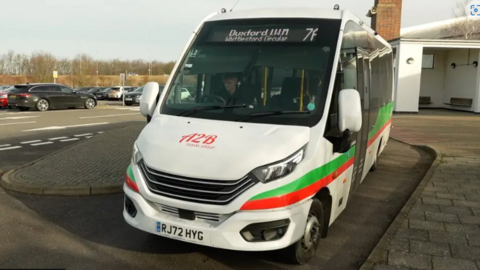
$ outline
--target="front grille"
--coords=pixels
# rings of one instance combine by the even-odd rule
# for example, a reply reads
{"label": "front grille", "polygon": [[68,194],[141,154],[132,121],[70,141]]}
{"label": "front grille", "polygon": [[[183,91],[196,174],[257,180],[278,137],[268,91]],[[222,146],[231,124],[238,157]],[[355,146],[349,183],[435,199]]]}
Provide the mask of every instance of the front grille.
{"label": "front grille", "polygon": [[148,187],[151,192],[167,197],[187,201],[207,204],[222,205],[228,204],[241,194],[256,184],[256,183],[252,178],[247,175],[240,179],[231,181],[225,180],[210,180],[190,178],[168,174],[151,169],[142,161],[138,164],[145,178]]}
{"label": "front grille", "polygon": [[[194,217],[195,215],[195,220],[202,220],[207,222],[220,223],[226,219],[231,215],[220,214],[201,212],[197,212],[193,211]],[[155,203],[161,211],[166,214],[176,217],[180,217],[179,210],[178,208]]]}

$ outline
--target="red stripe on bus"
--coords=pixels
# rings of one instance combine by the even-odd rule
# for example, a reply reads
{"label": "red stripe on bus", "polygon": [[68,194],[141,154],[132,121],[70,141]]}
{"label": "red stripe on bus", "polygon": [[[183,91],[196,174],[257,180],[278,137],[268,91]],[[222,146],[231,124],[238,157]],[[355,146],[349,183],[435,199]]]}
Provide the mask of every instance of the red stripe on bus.
{"label": "red stripe on bus", "polygon": [[367,147],[369,147],[380,135],[387,127],[391,122],[392,119],[390,118],[382,128],[373,136],[372,137],[368,142]]}
{"label": "red stripe on bus", "polygon": [[247,201],[241,208],[240,210],[259,210],[276,208],[285,207],[292,204],[296,203],[310,196],[315,194],[322,188],[328,185],[335,180],[333,176],[335,172],[338,173],[338,177],[348,169],[348,168],[354,164],[354,158],[351,158],[346,162],[339,167],[336,171],[331,174],[300,190],[285,194],[280,196],[263,199]]}

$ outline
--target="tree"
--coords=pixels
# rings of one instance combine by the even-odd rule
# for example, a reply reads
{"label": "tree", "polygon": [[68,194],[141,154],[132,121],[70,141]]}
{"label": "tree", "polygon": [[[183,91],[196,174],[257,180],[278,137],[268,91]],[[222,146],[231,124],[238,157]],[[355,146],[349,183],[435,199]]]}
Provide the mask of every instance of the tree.
{"label": "tree", "polygon": [[34,52],[30,58],[29,69],[29,73],[34,76],[36,82],[44,83],[53,81],[53,72],[55,68],[57,61],[55,57],[51,54],[46,52],[41,51],[39,52]]}
{"label": "tree", "polygon": [[94,86],[96,83],[96,64],[93,58],[85,54],[78,54],[73,61],[73,74],[75,75],[74,80],[74,84],[81,87],[88,86]]}
{"label": "tree", "polygon": [[446,39],[464,39],[468,40],[480,38],[480,20],[473,20],[469,19],[465,9],[466,6],[470,0],[461,0],[457,2],[457,3],[453,11],[456,20],[445,27],[442,31],[442,36]]}

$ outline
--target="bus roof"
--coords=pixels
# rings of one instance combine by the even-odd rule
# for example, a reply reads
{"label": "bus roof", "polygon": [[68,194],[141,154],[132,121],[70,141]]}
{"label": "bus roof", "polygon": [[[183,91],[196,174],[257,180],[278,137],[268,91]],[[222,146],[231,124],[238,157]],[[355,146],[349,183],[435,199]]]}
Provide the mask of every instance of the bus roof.
{"label": "bus roof", "polygon": [[218,13],[207,20],[208,21],[217,21],[222,20],[241,19],[266,18],[314,18],[337,19],[342,19],[342,17],[344,10],[339,10],[320,8],[306,8],[269,8],[247,9],[222,13]]}

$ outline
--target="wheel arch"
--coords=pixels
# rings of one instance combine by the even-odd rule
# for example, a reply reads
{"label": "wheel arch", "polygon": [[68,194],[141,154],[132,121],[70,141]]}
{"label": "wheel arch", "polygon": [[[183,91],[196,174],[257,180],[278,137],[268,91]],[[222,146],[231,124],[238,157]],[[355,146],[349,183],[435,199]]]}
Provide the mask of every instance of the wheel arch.
{"label": "wheel arch", "polygon": [[327,236],[330,222],[332,206],[332,197],[330,191],[327,187],[324,187],[318,191],[315,195],[314,197],[318,199],[322,204],[324,212],[323,224],[322,228],[321,237],[324,238]]}

